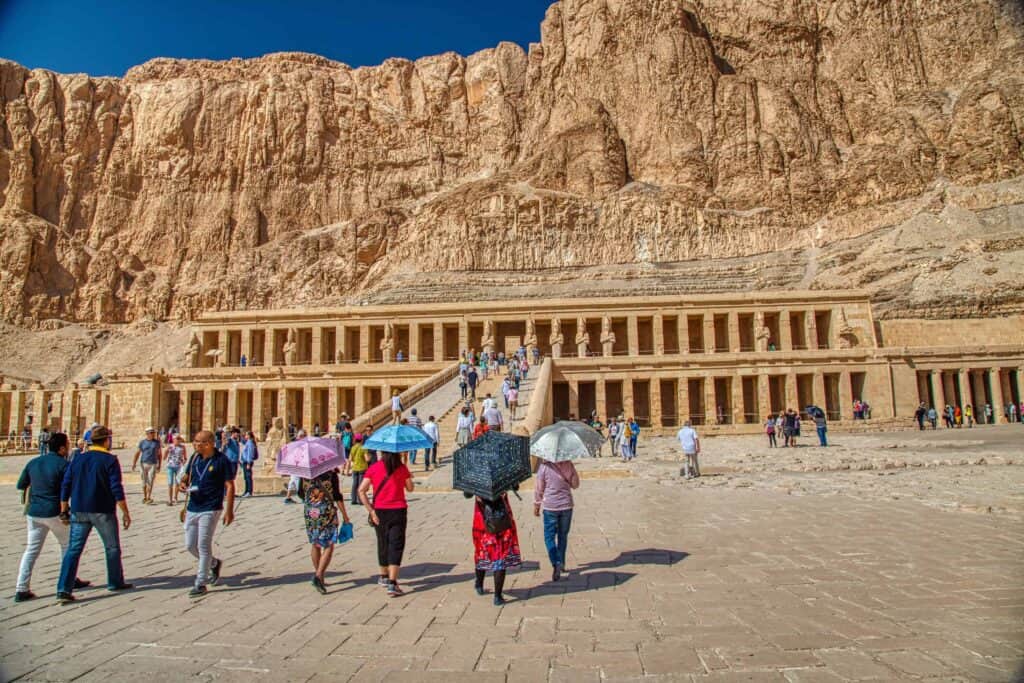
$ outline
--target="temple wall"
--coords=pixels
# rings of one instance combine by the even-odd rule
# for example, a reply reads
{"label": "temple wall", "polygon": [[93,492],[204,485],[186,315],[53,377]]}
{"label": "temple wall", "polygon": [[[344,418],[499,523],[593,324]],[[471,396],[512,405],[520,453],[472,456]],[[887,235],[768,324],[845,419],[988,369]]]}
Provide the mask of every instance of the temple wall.
{"label": "temple wall", "polygon": [[938,346],[969,347],[979,347],[1006,344],[1024,344],[1024,316],[1018,316],[983,319],[961,319],[939,320],[911,319],[884,320],[880,322],[882,342],[885,347],[934,347]]}

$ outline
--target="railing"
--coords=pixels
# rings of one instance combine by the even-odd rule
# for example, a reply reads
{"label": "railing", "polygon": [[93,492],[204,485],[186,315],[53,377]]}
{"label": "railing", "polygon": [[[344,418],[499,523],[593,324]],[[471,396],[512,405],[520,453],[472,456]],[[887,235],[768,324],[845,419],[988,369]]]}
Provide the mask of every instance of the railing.
{"label": "railing", "polygon": [[[457,376],[459,372],[459,364],[454,364],[447,367],[407,389],[398,395],[404,407],[413,405]],[[359,431],[366,425],[377,427],[390,421],[391,417],[391,396],[382,398],[383,402],[358,416],[352,421],[353,431]]]}
{"label": "railing", "polygon": [[551,394],[553,370],[553,361],[549,358],[544,358],[532,387],[525,417],[512,429],[512,433],[523,436],[529,436],[552,422],[552,413]]}

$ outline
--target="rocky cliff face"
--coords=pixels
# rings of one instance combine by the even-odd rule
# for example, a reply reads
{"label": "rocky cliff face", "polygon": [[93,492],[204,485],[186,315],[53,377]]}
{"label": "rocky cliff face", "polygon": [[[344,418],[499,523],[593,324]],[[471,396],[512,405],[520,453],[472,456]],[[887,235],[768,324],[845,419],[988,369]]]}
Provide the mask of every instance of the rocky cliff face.
{"label": "rocky cliff face", "polygon": [[[464,58],[451,54],[356,69],[315,56],[293,53],[224,62],[153,60],[116,79],[56,74],[0,61],[0,317],[19,325],[53,317],[82,322],[187,319],[205,310],[382,300],[425,282],[424,298],[468,295],[503,284],[511,294],[604,291],[602,276],[622,291],[706,291],[736,287],[866,287],[877,292],[887,315],[976,315],[989,310],[1024,311],[1020,274],[1024,257],[1024,18],[1017,2],[984,0],[957,3],[851,0],[674,0],[564,0],[551,6],[528,53],[509,43]],[[591,284],[565,278],[567,272],[590,274]]]}

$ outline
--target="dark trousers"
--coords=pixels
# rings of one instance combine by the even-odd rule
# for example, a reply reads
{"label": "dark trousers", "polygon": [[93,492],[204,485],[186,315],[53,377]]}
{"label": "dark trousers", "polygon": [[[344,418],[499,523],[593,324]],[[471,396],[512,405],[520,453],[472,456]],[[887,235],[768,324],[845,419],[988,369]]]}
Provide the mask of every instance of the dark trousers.
{"label": "dark trousers", "polygon": [[361,502],[358,496],[358,489],[365,475],[365,471],[358,472],[354,471],[352,472],[351,503],[357,505],[361,505]]}
{"label": "dark trousers", "polygon": [[544,539],[550,562],[553,566],[557,565],[564,568],[568,535],[571,527],[573,509],[557,511],[543,510]]}
{"label": "dark trousers", "polygon": [[437,464],[437,452],[438,448],[436,445],[432,447],[424,450],[425,458],[425,469],[429,470],[432,463],[435,467]]}
{"label": "dark trousers", "polygon": [[405,546],[407,518],[407,508],[398,509],[375,509],[380,523],[375,527],[377,538],[378,560],[379,566],[401,565]]}
{"label": "dark trousers", "polygon": [[253,466],[250,462],[243,464],[243,472],[245,488],[244,493],[248,494],[252,494],[254,489],[253,480]]}
{"label": "dark trousers", "polygon": [[102,540],[105,550],[108,588],[117,588],[125,583],[122,564],[118,522],[115,513],[86,513],[76,512],[72,514],[70,537],[67,550],[62,561],[57,591],[63,593],[72,593],[78,572],[78,568],[83,551],[91,530],[95,527]]}

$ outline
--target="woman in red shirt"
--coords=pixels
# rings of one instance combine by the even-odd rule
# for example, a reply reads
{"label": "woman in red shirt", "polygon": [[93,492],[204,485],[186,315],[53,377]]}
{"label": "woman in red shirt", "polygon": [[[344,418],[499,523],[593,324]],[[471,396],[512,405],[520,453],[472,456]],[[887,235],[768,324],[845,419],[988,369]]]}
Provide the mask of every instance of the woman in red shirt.
{"label": "woman in red shirt", "polygon": [[[415,490],[411,472],[402,462],[400,454],[384,452],[382,459],[369,467],[358,490],[359,498],[369,511],[369,518],[375,528],[377,537],[378,561],[380,572],[378,584],[386,588],[389,596],[394,597],[404,595],[398,584],[399,571],[404,551],[407,521],[407,505],[405,493]],[[372,505],[368,497],[371,487],[374,493]]]}
{"label": "woman in red shirt", "polygon": [[486,418],[482,415],[481,415],[478,422],[475,426],[473,431],[472,438],[474,440],[478,438],[488,431],[489,431],[489,426],[486,421]]}

